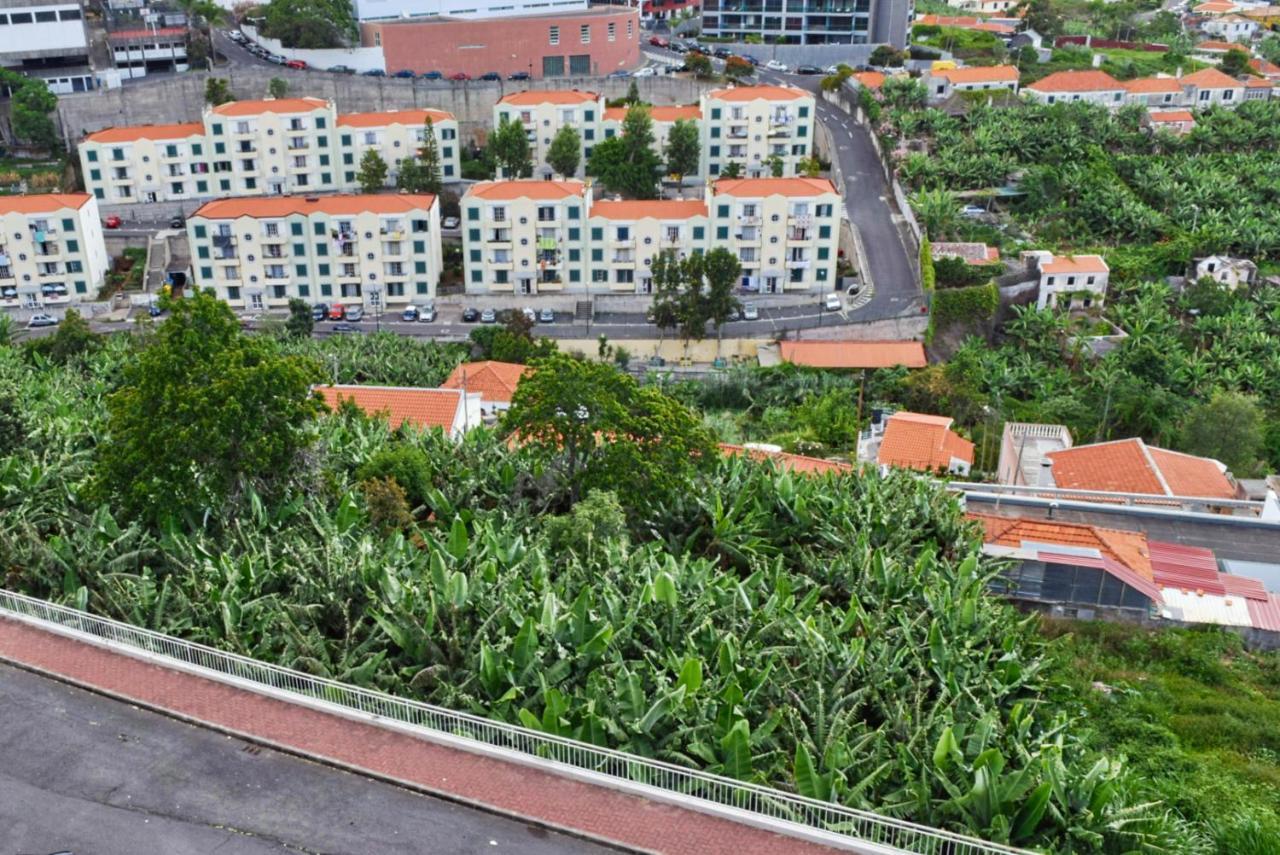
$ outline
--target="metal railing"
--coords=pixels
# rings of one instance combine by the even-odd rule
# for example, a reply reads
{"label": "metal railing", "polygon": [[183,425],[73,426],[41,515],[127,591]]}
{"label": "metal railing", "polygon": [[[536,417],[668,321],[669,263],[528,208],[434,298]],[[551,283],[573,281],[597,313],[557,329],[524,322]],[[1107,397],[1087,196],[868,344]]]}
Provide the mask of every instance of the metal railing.
{"label": "metal railing", "polygon": [[498,752],[525,755],[519,760],[557,774],[557,766],[588,772],[597,777],[680,795],[680,801],[698,799],[713,805],[689,808],[715,813],[718,805],[771,821],[772,830],[787,834],[786,823],[802,826],[791,833],[811,831],[846,839],[853,849],[859,843],[921,855],[1032,855],[1022,850],[680,766],[572,740],[303,673],[5,590],[0,589],[0,613],[52,624],[119,646],[163,657],[219,675],[403,724],[431,733],[474,741]]}

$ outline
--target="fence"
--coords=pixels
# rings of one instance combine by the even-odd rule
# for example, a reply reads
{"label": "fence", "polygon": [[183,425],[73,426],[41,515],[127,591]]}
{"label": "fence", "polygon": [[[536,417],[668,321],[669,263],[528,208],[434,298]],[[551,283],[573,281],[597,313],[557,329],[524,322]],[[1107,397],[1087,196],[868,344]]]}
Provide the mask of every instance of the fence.
{"label": "fence", "polygon": [[723,814],[734,813],[777,831],[803,837],[814,831],[857,851],[872,852],[899,851],[924,855],[1032,855],[1021,850],[777,790],[551,735],[313,676],[0,589],[0,613],[67,628],[107,643],[198,668],[256,686],[412,726],[422,738],[437,737],[466,740],[553,773],[588,772],[602,784],[648,791],[669,801],[674,794],[688,808]]}

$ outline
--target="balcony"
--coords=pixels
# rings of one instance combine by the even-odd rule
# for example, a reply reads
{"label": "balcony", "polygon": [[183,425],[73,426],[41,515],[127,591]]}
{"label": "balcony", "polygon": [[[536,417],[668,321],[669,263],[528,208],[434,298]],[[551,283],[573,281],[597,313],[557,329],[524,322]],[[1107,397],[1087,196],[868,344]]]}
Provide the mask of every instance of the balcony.
{"label": "balcony", "polygon": [[808,214],[791,215],[788,220],[789,225],[796,229],[809,229],[812,225],[812,215]]}
{"label": "balcony", "polygon": [[793,132],[789,126],[771,126],[768,132],[768,138],[773,139],[788,138],[792,136]]}
{"label": "balcony", "polygon": [[730,127],[726,136],[731,139],[747,139],[749,135],[748,129],[745,127]]}
{"label": "balcony", "polygon": [[739,224],[743,226],[759,226],[761,221],[759,216],[753,215],[743,215],[739,217]]}
{"label": "balcony", "polygon": [[812,240],[814,235],[811,229],[792,229],[787,234],[787,240],[790,242],[802,242]]}
{"label": "balcony", "polygon": [[506,229],[491,230],[485,242],[492,244],[509,244],[512,242],[510,231]]}
{"label": "balcony", "polygon": [[286,270],[276,271],[266,270],[263,275],[265,280],[274,281],[281,281],[290,279],[287,269]]}
{"label": "balcony", "polygon": [[793,270],[803,270],[808,269],[811,263],[808,259],[789,259],[786,262],[786,268]]}
{"label": "balcony", "polygon": [[617,264],[621,263],[632,264],[636,261],[634,253],[630,251],[624,252],[615,252],[611,259],[611,263]]}
{"label": "balcony", "polygon": [[402,228],[392,229],[381,228],[379,234],[390,239],[390,240],[397,241],[403,240],[404,236],[404,232]]}

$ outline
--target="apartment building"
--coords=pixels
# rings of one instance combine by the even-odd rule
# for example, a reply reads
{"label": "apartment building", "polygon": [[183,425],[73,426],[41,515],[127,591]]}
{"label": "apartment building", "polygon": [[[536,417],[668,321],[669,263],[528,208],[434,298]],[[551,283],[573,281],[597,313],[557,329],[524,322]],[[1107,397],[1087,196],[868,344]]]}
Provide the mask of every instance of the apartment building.
{"label": "apartment building", "polygon": [[92,298],[103,283],[109,264],[96,201],[87,193],[0,196],[0,306],[33,309],[49,309]]}
{"label": "apartment building", "polygon": [[840,226],[844,210],[836,188],[827,179],[722,179],[707,189],[703,200],[593,200],[583,182],[530,180],[485,182],[474,186],[462,199],[466,291],[473,294],[606,293],[652,293],[651,268],[653,258],[664,249],[701,253],[720,246],[736,254],[742,266],[740,288],[747,292],[780,293],[787,291],[829,290],[834,284]]}
{"label": "apartment building", "polygon": [[741,41],[750,36],[763,36],[766,41],[784,44],[888,44],[898,49],[906,48],[910,23],[914,14],[914,0],[826,0],[822,3],[803,0],[704,0],[702,33],[710,36],[727,37]]}
{"label": "apartment building", "polygon": [[[677,121],[687,121],[700,125],[702,118],[701,108],[697,105],[678,105],[674,106],[651,106],[649,111],[653,129],[655,150],[665,159],[665,149],[670,130]],[[625,107],[617,107],[604,109],[603,138],[608,139],[621,134],[623,123],[629,108]],[[700,157],[699,176],[705,177],[705,157]]]}
{"label": "apartment building", "polygon": [[534,295],[584,289],[585,226],[591,200],[585,183],[578,181],[529,180],[482,182],[472,185],[462,199],[464,260],[467,273],[465,281],[466,293]]}
{"label": "apartment building", "polygon": [[432,116],[445,181],[455,180],[461,175],[457,122],[451,114],[433,110],[409,110],[339,115],[332,101],[306,97],[233,102],[206,108],[201,123],[114,127],[86,135],[78,149],[87,190],[102,202],[112,204],[143,204],[205,198],[347,191],[358,189],[359,158],[367,147],[375,147],[389,164],[388,186],[394,186],[395,166],[408,154],[417,152],[427,115]]}
{"label": "apartment building", "polygon": [[91,90],[95,86],[94,73],[90,61],[90,41],[84,18],[84,8],[79,0],[5,0],[0,5],[0,67],[45,80],[53,94],[66,94]]}
{"label": "apartment building", "polygon": [[552,178],[552,170],[546,161],[547,153],[554,138],[561,128],[571,125],[579,131],[582,144],[582,157],[577,176],[562,176],[570,178],[583,176],[586,162],[595,143],[602,138],[602,124],[605,112],[605,99],[597,93],[575,90],[528,90],[504,95],[494,107],[493,127],[496,131],[503,119],[519,122],[526,130],[535,177]]}
{"label": "apartment building", "polygon": [[379,195],[284,196],[222,199],[205,204],[189,218],[187,226],[194,273],[198,286],[215,288],[219,297],[238,309],[262,310],[286,307],[291,297],[314,303],[360,305],[369,311],[394,311],[410,303],[434,299],[442,265],[438,199],[430,194],[383,194]]}
{"label": "apartment building", "polygon": [[708,177],[712,179],[721,174],[730,163],[738,163],[744,176],[755,177],[771,174],[771,160],[776,157],[782,159],[784,176],[797,175],[798,164],[812,153],[815,101],[811,93],[793,86],[757,85],[713,90],[703,95],[701,102],[702,151]]}
{"label": "apartment building", "polygon": [[401,160],[409,156],[417,156],[424,142],[426,121],[430,119],[439,154],[442,180],[446,182],[455,181],[461,177],[460,147],[457,122],[453,115],[445,111],[430,109],[406,109],[392,111],[343,114],[337,116],[339,152],[342,165],[342,182],[345,189],[355,189],[358,185],[357,176],[361,159],[368,149],[376,150],[389,167],[388,182],[394,187]]}

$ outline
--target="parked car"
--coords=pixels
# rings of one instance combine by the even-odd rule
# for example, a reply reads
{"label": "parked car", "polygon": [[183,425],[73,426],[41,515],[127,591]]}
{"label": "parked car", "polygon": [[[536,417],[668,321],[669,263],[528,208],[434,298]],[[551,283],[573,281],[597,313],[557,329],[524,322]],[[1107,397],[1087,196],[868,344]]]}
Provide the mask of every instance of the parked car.
{"label": "parked car", "polygon": [[419,79],[430,80],[439,80],[443,79],[443,73],[437,70],[433,70],[422,73]]}
{"label": "parked car", "polygon": [[344,306],[340,303],[336,303],[329,308],[328,318],[331,320],[343,320],[345,317],[346,311]]}
{"label": "parked car", "polygon": [[362,72],[363,76],[376,77],[386,77],[386,72],[381,69],[370,69]]}
{"label": "parked car", "polygon": [[363,319],[364,313],[363,307],[359,305],[354,305],[346,309],[346,320],[353,322],[357,322]]}
{"label": "parked car", "polygon": [[975,205],[965,205],[961,210],[961,214],[966,217],[980,217],[985,215],[989,212],[981,206]]}
{"label": "parked car", "polygon": [[626,78],[631,76],[630,72],[625,70],[615,70],[608,75],[609,78]]}
{"label": "parked car", "polygon": [[634,77],[642,77],[657,76],[657,70],[651,66],[645,66],[634,71],[632,75]]}
{"label": "parked car", "polygon": [[538,318],[537,312],[533,308],[525,307],[520,310],[525,319],[531,323],[536,323]]}
{"label": "parked car", "polygon": [[181,214],[170,218],[168,224],[170,228],[178,229],[185,228],[185,219]]}
{"label": "parked car", "polygon": [[437,310],[433,303],[428,303],[419,309],[418,314],[418,318],[419,322],[426,323],[434,322],[437,318]]}
{"label": "parked car", "polygon": [[393,76],[400,79],[412,79],[416,77],[416,73],[410,69],[402,69],[396,72],[395,72]]}
{"label": "parked car", "polygon": [[418,318],[418,310],[413,306],[407,306],[402,313],[402,320],[406,322],[416,322]]}
{"label": "parked car", "polygon": [[481,313],[480,318],[481,323],[488,324],[496,323],[497,315],[495,310],[491,308],[487,308]]}
{"label": "parked car", "polygon": [[712,55],[716,58],[726,60],[733,56],[732,52],[723,47],[717,47],[712,51]]}
{"label": "parked car", "polygon": [[345,323],[339,323],[332,325],[331,330],[336,333],[355,333],[359,330],[351,324],[343,322]]}
{"label": "parked car", "polygon": [[465,72],[457,72],[449,76],[449,80],[458,81],[466,81],[471,80],[471,75]]}
{"label": "parked car", "polygon": [[843,307],[840,295],[837,293],[828,293],[824,299],[823,308],[827,311],[841,311]]}
{"label": "parked car", "polygon": [[782,72],[787,72],[789,67],[785,64],[775,59],[770,59],[765,65],[766,68],[773,71]]}
{"label": "parked car", "polygon": [[498,81],[502,80],[501,74],[497,72],[491,71],[481,75],[480,80],[485,81]]}
{"label": "parked car", "polygon": [[668,49],[673,52],[681,54],[688,52],[689,48],[687,45],[682,42],[677,41],[673,41],[668,45]]}
{"label": "parked car", "polygon": [[655,35],[649,38],[648,42],[650,45],[662,48],[668,48],[670,44],[669,40],[661,36]]}
{"label": "parked car", "polygon": [[266,57],[265,57],[268,62],[282,66],[286,64],[287,60],[284,56],[272,53],[268,53]]}
{"label": "parked car", "polygon": [[445,229],[457,229],[460,225],[460,219],[456,216],[448,216],[443,218],[442,223],[442,227]]}
{"label": "parked car", "polygon": [[150,317],[155,318],[160,316],[163,314],[163,310],[157,304],[151,303],[148,308],[148,313]]}
{"label": "parked car", "polygon": [[461,318],[464,323],[474,323],[479,320],[480,316],[479,311],[472,307],[464,308]]}
{"label": "parked car", "polygon": [[233,41],[239,43],[245,42],[247,38],[240,30],[229,30],[227,33],[227,37]]}
{"label": "parked car", "polygon": [[42,313],[36,313],[28,321],[28,328],[37,328],[57,325],[58,319],[48,314]]}
{"label": "parked car", "polygon": [[285,64],[288,68],[299,70],[305,70],[308,68],[308,64],[304,61],[299,59],[288,59]]}
{"label": "parked car", "polygon": [[313,321],[322,321],[328,316],[329,308],[327,304],[320,303],[312,307],[312,317]]}
{"label": "parked car", "polygon": [[758,67],[760,64],[759,60],[752,55],[744,54],[740,56],[740,58],[751,64],[754,67]]}
{"label": "parked car", "polygon": [[518,71],[508,75],[508,80],[515,81],[526,81],[531,79],[531,74],[526,71]]}
{"label": "parked car", "polygon": [[104,218],[103,224],[106,229],[119,229],[122,225],[122,218],[117,215],[111,215]]}
{"label": "parked car", "polygon": [[741,314],[740,309],[736,308],[731,308],[726,317],[726,322],[735,322],[741,320]]}
{"label": "parked car", "polygon": [[744,303],[742,306],[742,319],[748,321],[755,321],[759,319],[759,311],[757,306],[752,303]]}
{"label": "parked car", "polygon": [[328,68],[327,71],[331,73],[346,74],[354,74],[355,70],[349,66],[343,65],[335,65]]}
{"label": "parked car", "polygon": [[800,65],[795,68],[795,73],[801,75],[818,75],[823,73],[822,69],[813,65]]}
{"label": "parked car", "polygon": [[554,310],[548,308],[544,308],[539,312],[538,319],[539,323],[554,323],[556,319]]}

